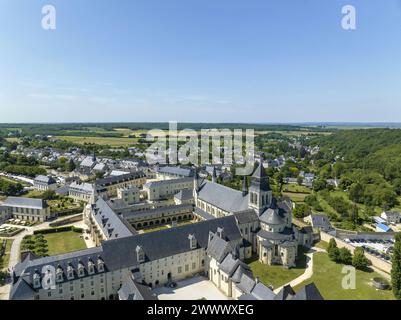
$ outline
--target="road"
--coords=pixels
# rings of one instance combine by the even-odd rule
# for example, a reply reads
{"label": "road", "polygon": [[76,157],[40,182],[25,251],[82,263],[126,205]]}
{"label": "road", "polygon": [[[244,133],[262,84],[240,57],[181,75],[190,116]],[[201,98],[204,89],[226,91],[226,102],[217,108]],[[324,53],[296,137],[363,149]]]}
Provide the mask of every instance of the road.
{"label": "road", "polygon": [[31,185],[35,184],[34,183],[34,180],[32,178],[21,176],[19,176],[7,173],[0,172],[0,176],[2,176],[14,179],[15,180],[27,183]]}

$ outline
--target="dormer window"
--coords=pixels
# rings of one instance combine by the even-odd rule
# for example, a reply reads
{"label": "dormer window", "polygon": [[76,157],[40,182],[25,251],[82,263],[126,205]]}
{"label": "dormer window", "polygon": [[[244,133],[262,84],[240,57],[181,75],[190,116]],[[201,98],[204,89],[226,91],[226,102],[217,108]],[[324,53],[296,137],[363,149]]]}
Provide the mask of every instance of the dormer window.
{"label": "dormer window", "polygon": [[194,234],[190,234],[188,237],[188,238],[190,242],[190,249],[192,250],[197,248],[197,241]]}
{"label": "dormer window", "polygon": [[225,237],[224,232],[224,228],[218,227],[217,230],[217,234],[219,238],[224,239]]}
{"label": "dormer window", "polygon": [[104,262],[100,257],[98,260],[98,271],[100,272],[104,272]]}
{"label": "dormer window", "polygon": [[60,266],[57,268],[56,275],[56,281],[59,282],[63,281],[63,270]]}
{"label": "dormer window", "polygon": [[78,264],[78,275],[79,277],[83,277],[85,274],[84,270],[85,272],[84,266],[80,261]]}
{"label": "dormer window", "polygon": [[35,289],[37,289],[41,287],[40,275],[39,274],[36,270],[33,276],[33,285]]}
{"label": "dormer window", "polygon": [[74,270],[72,266],[70,265],[68,265],[67,270],[67,279],[70,280],[74,279]]}
{"label": "dormer window", "polygon": [[138,245],[136,248],[137,257],[137,261],[140,263],[144,262],[145,260],[145,255],[144,251],[142,247]]}
{"label": "dormer window", "polygon": [[94,274],[95,270],[94,269],[94,264],[92,260],[89,260],[88,265],[88,272],[90,275]]}

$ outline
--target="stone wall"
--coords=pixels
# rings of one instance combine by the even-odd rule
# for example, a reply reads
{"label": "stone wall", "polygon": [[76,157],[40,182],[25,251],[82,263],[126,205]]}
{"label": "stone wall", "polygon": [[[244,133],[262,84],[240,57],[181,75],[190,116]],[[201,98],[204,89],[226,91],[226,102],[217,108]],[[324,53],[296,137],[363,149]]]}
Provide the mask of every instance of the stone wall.
{"label": "stone wall", "polygon": [[[366,252],[365,251],[365,255],[367,259],[371,262],[373,266],[386,272],[389,273],[391,272],[391,263],[390,263],[370,254]],[[335,238],[338,247],[340,248],[344,247],[348,249],[353,253],[355,249],[355,247],[338,238],[336,238],[333,236],[322,231],[321,230],[320,235],[322,241],[329,242],[331,238]]]}

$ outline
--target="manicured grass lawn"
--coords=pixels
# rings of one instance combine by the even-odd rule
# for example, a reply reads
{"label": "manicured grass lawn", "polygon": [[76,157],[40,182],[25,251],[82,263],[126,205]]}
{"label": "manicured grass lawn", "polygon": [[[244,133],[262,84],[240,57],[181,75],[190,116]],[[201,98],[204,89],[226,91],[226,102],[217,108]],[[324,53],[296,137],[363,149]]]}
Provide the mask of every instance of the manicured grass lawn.
{"label": "manicured grass lawn", "polygon": [[283,192],[283,196],[285,196],[289,198],[292,201],[296,203],[303,203],[305,199],[308,195],[308,194],[301,193],[297,193]]}
{"label": "manicured grass lawn", "polygon": [[316,243],[315,242],[314,246],[322,249],[327,250],[328,244],[328,243],[324,241],[320,241]]}
{"label": "manicured grass lawn", "polygon": [[66,232],[59,232],[47,234],[44,234],[44,238],[47,242],[48,250],[48,255],[55,255],[79,250],[86,249],[86,245],[84,240],[80,237],[81,233],[76,232],[72,231],[68,231]]}
{"label": "manicured grass lawn", "polygon": [[[6,242],[5,254],[0,258],[0,271],[3,269],[7,269],[9,261],[11,248],[13,241],[12,239],[7,239]],[[4,239],[0,239],[0,244],[2,244],[3,240]]]}
{"label": "manicured grass lawn", "polygon": [[308,188],[304,186],[296,184],[287,184],[283,186],[283,190],[284,192],[301,193],[311,194],[312,193],[311,189]]}
{"label": "manicured grass lawn", "polygon": [[275,289],[289,282],[298,277],[304,273],[306,268],[306,257],[304,248],[300,247],[299,250],[299,256],[296,268],[286,269],[285,267],[278,265],[273,265],[271,266],[263,264],[259,261],[257,257],[245,261],[251,268],[255,277],[259,277],[259,279],[263,284],[267,286],[272,285]]}
{"label": "manicured grass lawn", "polygon": [[394,299],[394,297],[391,290],[382,291],[376,289],[370,285],[371,279],[380,275],[374,272],[365,272],[356,270],[356,289],[342,289],[342,283],[343,277],[347,275],[342,273],[343,265],[332,262],[326,253],[315,253],[314,255],[313,276],[293,289],[297,291],[302,287],[307,284],[314,282],[317,287],[324,298],[328,300],[387,300]]}
{"label": "manicured grass lawn", "polygon": [[153,232],[167,229],[170,227],[167,225],[163,225],[161,226],[151,227],[149,228],[141,229],[142,232],[145,233]]}

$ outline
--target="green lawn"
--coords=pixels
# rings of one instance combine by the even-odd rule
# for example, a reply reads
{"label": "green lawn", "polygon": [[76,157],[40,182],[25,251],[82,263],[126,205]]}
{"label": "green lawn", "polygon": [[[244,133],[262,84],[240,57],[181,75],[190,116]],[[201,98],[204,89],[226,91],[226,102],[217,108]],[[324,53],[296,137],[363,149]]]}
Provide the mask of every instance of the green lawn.
{"label": "green lawn", "polygon": [[302,185],[294,184],[287,184],[283,186],[283,192],[298,193],[303,193],[307,194],[307,195],[312,193],[311,189],[308,188]]}
{"label": "green lawn", "polygon": [[283,196],[285,196],[289,198],[292,201],[296,203],[303,203],[308,195],[309,194],[299,193],[283,192]]}
{"label": "green lawn", "polygon": [[299,256],[296,268],[287,269],[282,266],[278,265],[273,265],[271,266],[263,264],[259,261],[257,257],[247,260],[246,262],[250,267],[255,277],[259,277],[259,279],[263,284],[267,286],[272,285],[275,289],[289,282],[298,277],[304,273],[306,268],[306,260],[305,249],[299,246]]}
{"label": "green lawn", "polygon": [[314,246],[320,248],[324,250],[327,250],[328,244],[327,242],[321,240],[321,241],[318,242],[314,244]]}
{"label": "green lawn", "polygon": [[158,231],[167,229],[170,227],[167,225],[160,225],[162,226],[148,227],[140,230],[144,233],[146,233]]}
{"label": "green lawn", "polygon": [[86,245],[83,239],[79,236],[82,234],[77,232],[71,231],[65,232],[59,232],[47,234],[44,234],[44,238],[47,242],[48,250],[48,255],[55,255],[79,250],[86,249]]}
{"label": "green lawn", "polygon": [[294,288],[295,292],[308,283],[314,282],[317,287],[324,298],[328,300],[389,300],[394,298],[392,291],[388,290],[384,291],[375,289],[370,284],[371,279],[380,275],[374,272],[365,272],[357,270],[356,273],[356,289],[351,289],[347,290],[342,288],[342,280],[345,275],[342,272],[343,265],[332,262],[328,257],[327,253],[314,253],[314,261],[313,269],[314,273],[312,277]]}

